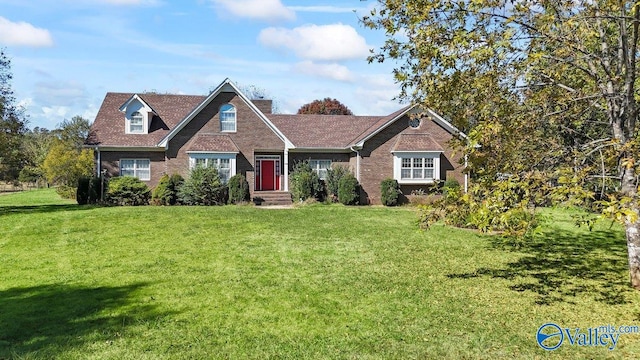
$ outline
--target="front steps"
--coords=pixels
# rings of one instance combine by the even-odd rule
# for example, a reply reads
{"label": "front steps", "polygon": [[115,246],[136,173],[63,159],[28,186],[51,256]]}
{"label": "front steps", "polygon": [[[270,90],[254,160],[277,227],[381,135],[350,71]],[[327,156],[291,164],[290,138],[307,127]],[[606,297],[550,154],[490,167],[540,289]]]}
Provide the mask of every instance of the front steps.
{"label": "front steps", "polygon": [[252,201],[253,199],[254,204],[261,206],[280,205],[292,205],[291,193],[283,191],[257,191],[253,193]]}

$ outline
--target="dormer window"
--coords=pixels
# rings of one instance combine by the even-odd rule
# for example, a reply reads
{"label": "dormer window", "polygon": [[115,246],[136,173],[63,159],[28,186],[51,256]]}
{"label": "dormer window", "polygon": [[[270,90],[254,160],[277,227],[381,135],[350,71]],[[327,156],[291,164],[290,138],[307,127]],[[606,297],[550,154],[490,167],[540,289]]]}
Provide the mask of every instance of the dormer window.
{"label": "dormer window", "polygon": [[129,124],[129,132],[132,133],[144,133],[144,118],[142,114],[138,111],[131,113],[131,116]]}
{"label": "dormer window", "polygon": [[229,104],[221,105],[220,112],[220,128],[222,132],[236,132],[236,109],[233,105]]}

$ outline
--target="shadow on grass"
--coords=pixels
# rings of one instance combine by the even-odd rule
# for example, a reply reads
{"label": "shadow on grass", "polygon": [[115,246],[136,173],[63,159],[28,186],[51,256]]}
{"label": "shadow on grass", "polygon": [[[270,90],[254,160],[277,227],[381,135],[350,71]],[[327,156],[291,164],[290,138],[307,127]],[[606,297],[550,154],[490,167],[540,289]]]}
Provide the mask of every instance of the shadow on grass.
{"label": "shadow on grass", "polygon": [[57,358],[66,352],[82,346],[90,342],[99,342],[104,343],[115,340],[124,335],[128,326],[133,323],[138,324],[145,321],[153,321],[169,314],[157,311],[154,305],[147,302],[141,304],[135,293],[146,284],[136,284],[127,286],[87,288],[63,285],[51,285],[23,288],[16,288],[0,291],[0,359],[4,359],[34,355],[45,358]]}
{"label": "shadow on grass", "polygon": [[630,303],[635,292],[631,289],[625,272],[628,268],[626,244],[618,231],[596,231],[588,232],[551,229],[532,240],[519,243],[517,247],[497,235],[491,238],[491,246],[493,250],[516,252],[523,255],[517,260],[501,266],[481,268],[469,273],[446,275],[450,278],[470,279],[481,276],[506,279],[512,282],[510,289],[517,292],[531,291],[537,294],[536,304],[549,305],[556,303],[575,304],[575,297],[579,295],[591,297],[598,301],[611,305]]}
{"label": "shadow on grass", "polygon": [[85,205],[81,206],[76,204],[47,204],[45,205],[35,205],[13,206],[4,206],[0,205],[0,216],[6,215],[19,214],[25,214],[48,213],[63,211],[68,211],[89,210],[100,206],[96,205]]}

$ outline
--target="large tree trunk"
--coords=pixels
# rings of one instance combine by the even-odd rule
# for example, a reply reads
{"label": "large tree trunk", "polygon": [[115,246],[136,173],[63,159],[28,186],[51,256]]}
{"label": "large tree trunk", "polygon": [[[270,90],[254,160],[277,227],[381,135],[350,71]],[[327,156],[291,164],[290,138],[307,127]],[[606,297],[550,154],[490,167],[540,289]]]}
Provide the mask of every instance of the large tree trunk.
{"label": "large tree trunk", "polygon": [[631,285],[635,289],[640,290],[640,203],[638,198],[637,183],[635,172],[635,166],[623,168],[622,172],[621,191],[623,195],[632,198],[629,208],[635,214],[635,218],[627,217],[625,223],[628,254],[629,269]]}
{"label": "large tree trunk", "polygon": [[629,269],[631,285],[634,289],[640,290],[640,219],[633,222],[628,221],[626,224],[626,234],[628,253]]}

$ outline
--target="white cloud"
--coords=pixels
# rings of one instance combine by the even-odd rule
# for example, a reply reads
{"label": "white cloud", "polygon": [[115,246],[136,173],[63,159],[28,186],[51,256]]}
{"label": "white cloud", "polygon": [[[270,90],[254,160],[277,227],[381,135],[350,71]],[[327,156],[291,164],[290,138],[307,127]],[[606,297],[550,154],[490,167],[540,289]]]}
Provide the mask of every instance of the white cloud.
{"label": "white cloud", "polygon": [[294,70],[300,73],[341,81],[348,82],[354,81],[354,77],[350,70],[346,66],[333,63],[329,64],[318,64],[308,60],[299,63],[294,66]]}
{"label": "white cloud", "polygon": [[12,46],[25,46],[38,47],[53,46],[53,40],[51,35],[48,30],[36,27],[31,24],[24,22],[13,22],[1,16],[0,17],[0,44]]}
{"label": "white cloud", "polygon": [[100,2],[111,5],[122,6],[120,5],[129,6],[150,5],[158,5],[160,1],[154,0],[100,0]]}
{"label": "white cloud", "polygon": [[363,11],[367,10],[364,8],[340,7],[334,6],[291,6],[288,8],[295,11],[304,12],[329,13],[346,13]]}
{"label": "white cloud", "polygon": [[295,12],[284,6],[280,0],[211,0],[222,11],[228,12],[235,16],[273,22],[283,20],[295,20]]}
{"label": "white cloud", "polygon": [[352,26],[339,23],[338,24],[322,25],[306,25],[292,29],[278,28],[272,27],[264,29],[260,32],[258,39],[261,44],[269,48],[291,50],[300,58],[311,60],[336,61],[351,59],[365,59],[369,52],[370,46],[366,45],[366,41]]}

